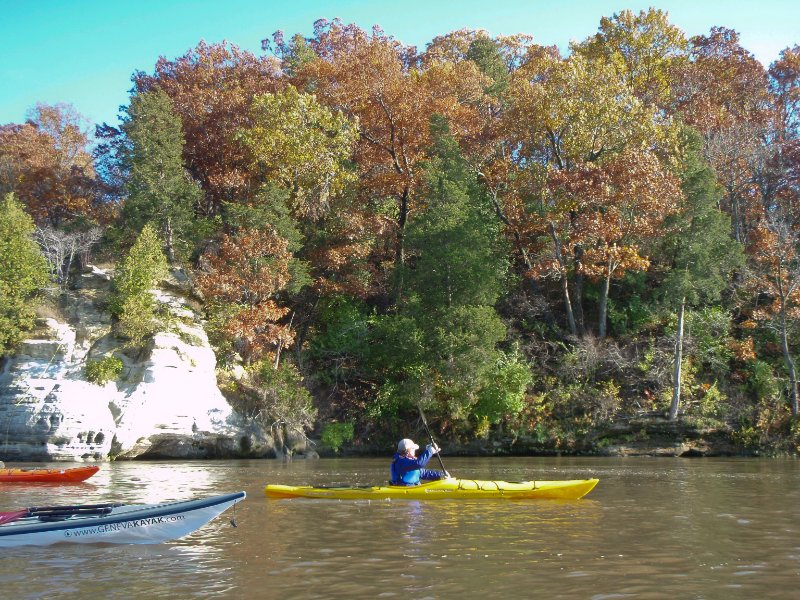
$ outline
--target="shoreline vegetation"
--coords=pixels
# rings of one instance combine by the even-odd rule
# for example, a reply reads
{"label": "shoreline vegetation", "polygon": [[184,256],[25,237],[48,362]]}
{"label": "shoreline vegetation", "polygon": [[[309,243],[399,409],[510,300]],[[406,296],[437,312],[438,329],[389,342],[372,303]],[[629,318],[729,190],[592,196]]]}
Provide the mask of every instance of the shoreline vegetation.
{"label": "shoreline vegetation", "polygon": [[[689,458],[715,457],[772,458],[796,456],[794,448],[746,448],[739,443],[731,428],[725,427],[720,429],[691,423],[670,421],[665,417],[648,417],[620,423],[609,424],[605,429],[591,432],[584,438],[575,438],[572,444],[566,445],[550,440],[544,442],[530,436],[515,438],[493,437],[462,443],[447,440],[442,442],[446,456],[455,457],[553,456],[592,457],[623,457],[636,456]],[[312,455],[325,458],[342,457],[377,457],[386,455],[386,449],[379,446],[349,445],[336,451],[315,440]]]}
{"label": "shoreline vegetation", "polygon": [[320,19],[310,37],[276,32],[256,55],[229,43],[200,43],[178,58],[161,57],[150,71],[135,71],[129,104],[121,109],[121,127],[100,124],[92,130],[70,105],[35,105],[26,122],[0,125],[0,360],[10,360],[43,315],[75,300],[76,279],[90,263],[112,266],[111,292],[102,302],[119,347],[85,366],[87,380],[100,386],[118,380],[124,360],[145,356],[155,335],[173,320],[152,291],[179,277],[216,353],[218,386],[237,414],[275,440],[276,454],[289,455],[318,439],[320,455],[381,454],[400,438],[419,432],[418,409],[424,409],[436,439],[457,453],[615,455],[795,455],[800,449],[796,356],[800,343],[800,46],[787,48],[766,68],[723,26],[690,39],[658,8],[603,17],[595,35],[573,44],[567,57],[523,34],[493,37],[484,30],[460,30],[436,36],[424,49],[408,47],[382,30]]}

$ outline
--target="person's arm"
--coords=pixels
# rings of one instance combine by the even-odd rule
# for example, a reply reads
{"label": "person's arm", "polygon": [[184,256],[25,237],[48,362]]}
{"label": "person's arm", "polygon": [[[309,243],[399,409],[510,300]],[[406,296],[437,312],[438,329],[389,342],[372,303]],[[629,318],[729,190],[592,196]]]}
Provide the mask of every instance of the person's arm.
{"label": "person's arm", "polygon": [[440,471],[427,469],[420,469],[420,478],[423,480],[437,480],[446,478],[446,474]]}
{"label": "person's arm", "polygon": [[425,467],[435,453],[436,453],[437,449],[431,445],[428,445],[416,461],[420,468]]}

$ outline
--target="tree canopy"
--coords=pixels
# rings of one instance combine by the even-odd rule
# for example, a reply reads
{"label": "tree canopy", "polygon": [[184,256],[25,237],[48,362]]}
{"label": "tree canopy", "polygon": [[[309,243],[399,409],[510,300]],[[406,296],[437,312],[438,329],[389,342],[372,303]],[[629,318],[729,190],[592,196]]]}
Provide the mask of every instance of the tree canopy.
{"label": "tree canopy", "polygon": [[[257,54],[228,43],[199,43],[178,58],[161,57],[150,70],[137,71],[121,128],[99,127],[96,145],[72,107],[37,105],[26,122],[0,126],[0,191],[14,194],[3,215],[9,237],[7,277],[30,273],[5,290],[8,353],[32,319],[27,301],[43,283],[31,226],[66,294],[77,264],[58,240],[99,240],[98,227],[108,227],[99,251],[110,261],[120,256],[111,306],[119,334],[141,345],[160,325],[150,289],[169,263],[193,284],[223,365],[242,362],[248,380],[237,388],[248,414],[263,410],[279,421],[289,414],[306,428],[333,424],[357,432],[353,444],[397,434],[397,423],[422,402],[438,427],[456,438],[494,435],[576,451],[593,430],[620,417],[660,414],[735,424],[737,444],[800,444],[794,357],[800,348],[797,268],[800,203],[800,48],[789,46],[769,68],[760,64],[733,30],[718,25],[690,39],[659,9],[619,12],[602,19],[595,34],[573,43],[567,56],[527,35],[494,36],[481,28],[444,32],[422,48],[410,47],[380,28],[320,19],[309,36],[276,31]],[[679,389],[681,408],[668,400]]]}

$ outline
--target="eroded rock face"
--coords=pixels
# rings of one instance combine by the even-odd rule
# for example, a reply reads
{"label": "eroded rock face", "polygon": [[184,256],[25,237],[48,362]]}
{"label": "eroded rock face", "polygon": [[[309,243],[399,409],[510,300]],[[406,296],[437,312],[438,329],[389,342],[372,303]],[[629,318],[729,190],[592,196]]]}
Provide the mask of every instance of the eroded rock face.
{"label": "eroded rock face", "polygon": [[[111,457],[207,458],[243,455],[260,456],[274,453],[271,440],[242,421],[223,397],[216,384],[216,360],[198,315],[176,290],[177,282],[166,291],[154,292],[159,301],[167,305],[173,317],[169,330],[156,335],[150,347],[136,356],[127,355],[111,331],[111,322],[103,307],[110,283],[109,273],[95,268],[83,275],[77,291],[66,301],[61,318],[44,318],[35,338],[26,341],[12,359],[6,359],[0,370],[0,459],[11,461],[46,460],[105,460]],[[124,367],[118,381],[99,386],[86,381],[86,362],[112,355],[123,360]]]}

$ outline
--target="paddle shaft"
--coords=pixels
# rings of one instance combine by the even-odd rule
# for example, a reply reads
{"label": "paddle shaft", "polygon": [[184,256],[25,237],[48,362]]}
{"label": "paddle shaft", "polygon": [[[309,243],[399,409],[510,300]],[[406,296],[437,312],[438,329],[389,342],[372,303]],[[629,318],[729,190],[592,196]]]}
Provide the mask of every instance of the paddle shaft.
{"label": "paddle shaft", "polygon": [[41,520],[59,520],[73,516],[97,516],[110,513],[114,507],[122,506],[122,504],[105,503],[103,504],[92,504],[69,506],[59,506],[31,507],[16,511],[4,512],[0,512],[0,523],[5,523],[14,521],[25,518],[37,517]]}
{"label": "paddle shaft", "polygon": [[[433,447],[438,447],[435,442],[423,411],[421,407],[418,404],[418,409],[423,423],[431,442],[435,446]],[[441,467],[447,477],[449,474],[443,463],[441,457],[440,452],[436,452],[436,455]]]}
{"label": "paddle shaft", "polygon": [[102,503],[100,504],[67,505],[65,505],[30,507],[27,510],[33,513],[47,511],[47,512],[56,511],[62,512],[65,511],[69,511],[89,509],[94,509],[113,508],[123,505],[118,503]]}

